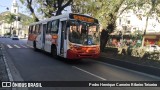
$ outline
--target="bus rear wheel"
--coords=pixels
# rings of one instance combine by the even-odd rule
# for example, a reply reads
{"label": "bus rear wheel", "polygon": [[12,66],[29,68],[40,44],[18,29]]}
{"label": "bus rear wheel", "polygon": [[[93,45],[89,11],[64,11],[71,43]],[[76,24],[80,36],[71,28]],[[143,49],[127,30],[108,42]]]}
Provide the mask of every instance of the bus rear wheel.
{"label": "bus rear wheel", "polygon": [[54,58],[58,58],[57,52],[57,48],[56,47],[52,47],[51,53]]}

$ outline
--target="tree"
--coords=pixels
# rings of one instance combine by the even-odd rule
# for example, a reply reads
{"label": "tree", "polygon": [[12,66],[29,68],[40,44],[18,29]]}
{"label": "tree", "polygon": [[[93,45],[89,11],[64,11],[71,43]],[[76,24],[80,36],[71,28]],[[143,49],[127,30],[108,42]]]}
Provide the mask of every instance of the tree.
{"label": "tree", "polygon": [[35,13],[35,9],[34,11],[32,4],[33,4],[33,1],[31,0],[20,0],[21,3],[25,5],[26,5],[26,6],[30,11],[34,21],[39,21],[39,20],[36,15]]}
{"label": "tree", "polygon": [[38,4],[39,3],[41,7],[39,8],[39,12],[40,10],[43,14],[44,12],[45,17],[49,17],[53,16],[53,13],[55,13],[55,15],[60,15],[64,9],[66,7],[70,5],[73,1],[74,0],[47,0],[41,1],[43,0],[38,0]]}
{"label": "tree", "polygon": [[[44,15],[44,17],[49,18],[53,16],[54,14],[52,13],[55,13],[55,15],[60,15],[64,9],[66,7],[70,5],[73,1],[74,0],[34,0],[34,4],[32,0],[26,0],[28,1],[22,0],[20,0],[22,4],[26,5],[24,4],[26,4],[27,8],[30,10],[32,17],[33,15],[34,21],[38,21],[39,20],[37,16],[36,16],[35,11],[39,11],[37,12],[36,13],[41,12],[42,15]],[[33,7],[36,7],[34,10]]]}
{"label": "tree", "polygon": [[[78,6],[73,8],[75,9],[79,9],[77,10],[73,10],[75,11],[79,11],[77,12],[81,11],[80,13],[84,14],[86,13],[98,19],[99,20],[102,27],[102,28],[106,29],[108,33],[106,33],[106,37],[103,42],[107,42],[109,38],[109,34],[113,32],[116,26],[116,24],[117,16],[119,15],[119,11],[122,5],[125,4],[126,1],[129,1],[127,0],[83,0],[79,1],[81,0],[77,0],[74,2],[74,6]],[[130,5],[133,5],[131,4],[126,4],[128,5],[125,9],[129,8]],[[103,43],[106,45],[101,45],[103,46],[107,45],[106,44],[107,43]],[[124,11],[123,9],[122,11]],[[102,49],[104,49],[103,47]]]}
{"label": "tree", "polygon": [[5,22],[9,24],[10,24],[15,21],[15,19],[16,15],[9,13],[5,16]]}
{"label": "tree", "polygon": [[[147,17],[146,20],[145,28],[143,36],[145,35],[148,23],[148,18],[154,13],[155,13],[160,16],[160,0],[80,0],[82,1],[76,0],[76,2],[74,2],[74,9],[79,9],[77,10],[73,10],[82,13],[86,13],[98,19],[99,20],[102,27],[108,30],[108,32],[107,36],[109,37],[109,34],[115,30],[117,17],[123,13],[125,11],[129,10],[133,10],[134,12],[137,16],[141,16],[136,12],[139,12],[141,10],[145,11],[143,15],[142,16],[146,16]],[[146,5],[150,5],[152,7],[147,7]],[[105,39],[108,40],[108,38]]]}
{"label": "tree", "polygon": [[11,36],[11,31],[12,29],[11,24],[15,21],[16,17],[17,16],[11,13],[8,13],[5,17],[5,22],[9,24],[10,24],[10,34]]}

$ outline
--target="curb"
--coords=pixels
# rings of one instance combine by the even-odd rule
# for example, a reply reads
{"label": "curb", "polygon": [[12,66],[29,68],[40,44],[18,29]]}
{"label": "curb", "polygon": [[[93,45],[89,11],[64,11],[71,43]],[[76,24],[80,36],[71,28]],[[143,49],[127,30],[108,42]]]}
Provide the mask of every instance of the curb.
{"label": "curb", "polygon": [[156,76],[160,77],[160,68],[152,67],[144,65],[137,64],[129,62],[116,59],[112,58],[109,58],[101,56],[100,57],[99,59],[103,62],[118,66],[133,70],[145,73]]}
{"label": "curb", "polygon": [[9,68],[7,61],[5,57],[4,52],[2,47],[4,46],[0,45],[0,48],[2,52],[2,58],[6,67],[6,70],[8,75],[9,81],[13,81],[13,77]]}

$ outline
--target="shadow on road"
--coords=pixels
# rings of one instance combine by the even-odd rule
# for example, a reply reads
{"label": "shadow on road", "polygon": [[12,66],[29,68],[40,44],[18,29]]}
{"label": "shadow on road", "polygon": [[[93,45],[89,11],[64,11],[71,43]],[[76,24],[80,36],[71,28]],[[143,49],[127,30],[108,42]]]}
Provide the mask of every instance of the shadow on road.
{"label": "shadow on road", "polygon": [[75,59],[71,60],[73,59],[67,59],[62,57],[58,57],[55,59],[50,53],[43,51],[39,50],[35,52],[41,53],[51,58],[53,58],[53,60],[59,61],[66,64],[71,65],[89,65],[93,62],[91,62],[86,59]]}

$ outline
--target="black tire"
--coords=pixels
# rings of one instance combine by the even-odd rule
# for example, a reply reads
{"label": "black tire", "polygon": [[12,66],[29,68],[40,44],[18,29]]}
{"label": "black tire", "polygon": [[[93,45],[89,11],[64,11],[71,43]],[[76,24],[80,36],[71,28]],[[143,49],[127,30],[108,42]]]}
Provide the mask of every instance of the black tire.
{"label": "black tire", "polygon": [[51,55],[52,53],[53,58],[58,58],[57,51],[57,49],[54,45],[51,50]]}
{"label": "black tire", "polygon": [[38,50],[36,46],[36,42],[34,40],[33,46],[35,51],[37,51]]}

